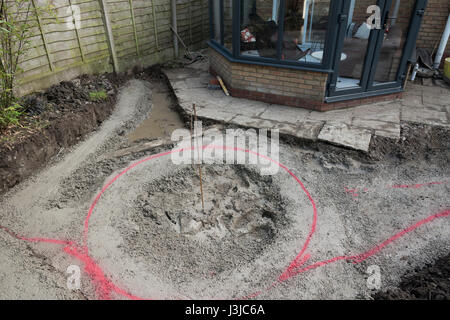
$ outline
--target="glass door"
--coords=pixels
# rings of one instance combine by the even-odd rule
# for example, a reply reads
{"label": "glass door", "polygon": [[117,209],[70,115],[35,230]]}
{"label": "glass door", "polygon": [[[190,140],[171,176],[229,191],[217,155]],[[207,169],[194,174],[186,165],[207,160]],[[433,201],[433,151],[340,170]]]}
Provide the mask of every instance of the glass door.
{"label": "glass door", "polygon": [[379,90],[401,86],[405,78],[406,68],[407,62],[411,57],[426,4],[427,1],[419,0],[390,0],[386,2],[384,21],[377,43],[370,75],[368,81],[368,90]]}
{"label": "glass door", "polygon": [[412,52],[427,0],[353,0],[346,1],[342,5],[339,23],[340,28],[336,53],[334,60],[334,71],[329,84],[329,97],[338,96],[349,96],[362,97],[376,94],[375,91],[400,91],[406,70],[406,64]]}

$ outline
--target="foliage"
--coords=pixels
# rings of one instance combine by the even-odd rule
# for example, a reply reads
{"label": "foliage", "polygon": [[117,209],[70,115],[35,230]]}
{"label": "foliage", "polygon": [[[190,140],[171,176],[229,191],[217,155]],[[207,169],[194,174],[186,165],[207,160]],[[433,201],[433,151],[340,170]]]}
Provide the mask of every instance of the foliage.
{"label": "foliage", "polygon": [[104,100],[107,98],[107,94],[105,90],[101,90],[99,91],[94,91],[89,93],[91,102],[92,101],[94,101],[96,102]]}
{"label": "foliage", "polygon": [[19,105],[20,104],[14,103],[10,106],[2,109],[0,109],[0,128],[3,128],[11,124],[17,125],[19,124],[19,120],[22,113],[21,109],[23,108]]}
{"label": "foliage", "polygon": [[0,0],[0,129],[8,124],[17,122],[20,114],[20,107],[17,105],[14,90],[17,80],[17,75],[22,71],[20,67],[21,60],[30,48],[30,38],[39,26],[37,18],[45,14],[53,16],[54,8],[47,0],[42,4],[38,4],[36,0]]}

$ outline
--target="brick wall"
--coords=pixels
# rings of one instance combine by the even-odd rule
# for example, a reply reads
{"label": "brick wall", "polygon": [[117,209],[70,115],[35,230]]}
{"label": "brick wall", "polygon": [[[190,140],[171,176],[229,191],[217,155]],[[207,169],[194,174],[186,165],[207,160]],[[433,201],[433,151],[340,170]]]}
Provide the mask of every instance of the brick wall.
{"label": "brick wall", "polygon": [[[425,48],[430,50],[430,53],[433,49],[433,48],[438,46],[444,30],[450,9],[450,0],[429,0],[426,8],[425,13],[422,24],[419,34],[417,42],[417,47]],[[445,53],[443,58],[450,56],[450,40],[447,45]]]}
{"label": "brick wall", "polygon": [[230,90],[232,95],[242,97],[273,103],[316,109],[323,103],[328,75],[324,73],[257,65],[230,62],[224,57],[213,49],[210,49],[210,68],[212,73],[220,75]]}
{"label": "brick wall", "polygon": [[231,62],[215,50],[211,48],[209,53],[210,61],[210,72],[214,75],[220,75],[224,81],[231,95],[235,97],[244,98],[261,101],[273,104],[279,104],[310,109],[318,111],[325,111],[351,107],[355,106],[383,101],[389,101],[401,98],[401,93],[392,94],[345,101],[333,103],[328,103],[324,102],[325,96],[326,84],[328,75],[324,73],[283,68]]}

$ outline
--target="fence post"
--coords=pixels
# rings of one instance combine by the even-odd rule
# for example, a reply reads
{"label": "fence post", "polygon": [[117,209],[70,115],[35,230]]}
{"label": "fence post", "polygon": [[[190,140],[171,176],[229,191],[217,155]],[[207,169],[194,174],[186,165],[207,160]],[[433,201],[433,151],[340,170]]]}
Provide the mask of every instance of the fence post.
{"label": "fence post", "polygon": [[129,0],[130,10],[131,17],[132,21],[133,28],[135,41],[136,49],[137,56],[140,57],[140,53],[138,39],[136,26],[135,19],[134,11],[133,6],[133,1],[131,0]]}
{"label": "fence post", "polygon": [[204,24],[204,0],[200,0],[201,8],[201,31],[202,41],[206,40],[205,39]]}
{"label": "fence post", "polygon": [[171,0],[171,6],[172,24],[172,28],[173,39],[174,53],[174,57],[178,59],[179,53],[178,41],[177,34],[178,30],[177,25],[177,9],[176,5],[177,1],[175,0]]}
{"label": "fence post", "polygon": [[192,27],[192,1],[189,1],[189,30],[190,44],[192,47],[193,42]]}
{"label": "fence post", "polygon": [[43,44],[45,50],[49,65],[51,71],[54,71],[54,67],[52,62],[48,46],[45,35],[42,25],[41,19],[37,10],[37,7],[35,3],[35,0],[32,0],[32,2],[35,13],[37,19],[38,25],[40,31]]}
{"label": "fence post", "polygon": [[115,47],[111,24],[109,17],[107,2],[106,0],[99,0],[101,10],[103,14],[104,25],[110,51],[110,52],[113,62],[114,73],[119,71],[119,66],[116,52]]}
{"label": "fence post", "polygon": [[159,53],[159,47],[158,32],[156,16],[155,1],[156,0],[151,0],[152,7],[153,21],[154,32],[155,40],[156,49]]}
{"label": "fence post", "polygon": [[[85,58],[84,53],[82,47],[81,39],[79,35],[78,28],[76,24],[76,22],[72,21],[74,22],[74,26],[77,39],[78,43],[82,61],[85,62]],[[71,11],[72,19],[74,18],[73,13],[72,0],[68,0],[70,7]]]}

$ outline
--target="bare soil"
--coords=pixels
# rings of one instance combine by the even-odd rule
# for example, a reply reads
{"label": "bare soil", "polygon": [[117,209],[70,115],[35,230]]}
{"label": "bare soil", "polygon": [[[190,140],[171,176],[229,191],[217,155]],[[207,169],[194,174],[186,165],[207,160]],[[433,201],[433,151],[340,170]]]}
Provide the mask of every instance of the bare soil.
{"label": "bare soil", "polygon": [[[188,167],[156,180],[145,186],[144,191],[137,195],[132,216],[134,224],[139,226],[139,232],[133,232],[127,223],[121,227],[122,235],[131,251],[139,252],[147,257],[153,257],[149,263],[157,267],[158,275],[178,283],[192,280],[193,275],[199,279],[210,277],[212,272],[217,273],[233,270],[237,265],[250,262],[257,257],[270,245],[274,242],[279,232],[288,222],[284,209],[284,204],[278,188],[272,184],[272,177],[260,176],[257,171],[245,166],[209,165],[202,167],[202,178],[204,191],[205,210],[202,209],[199,173],[197,168]],[[162,243],[166,244],[165,248],[161,248]],[[160,251],[165,250],[164,256]],[[171,261],[178,261],[174,265]]]}
{"label": "bare soil", "polygon": [[[34,173],[62,150],[78,143],[82,138],[96,129],[113,112],[118,87],[123,83],[123,78],[110,75],[82,76],[69,82],[63,82],[50,88],[44,92],[33,94],[23,98],[22,103],[26,111],[20,126],[11,127],[0,135],[0,194],[19,183]],[[89,92],[104,90],[107,94],[107,98],[99,102],[94,102],[90,100]]]}
{"label": "bare soil", "polygon": [[423,268],[417,268],[413,271],[403,276],[402,280],[397,288],[393,288],[384,292],[379,292],[372,297],[377,300],[450,300],[450,254],[439,259],[433,264],[429,264]]}

